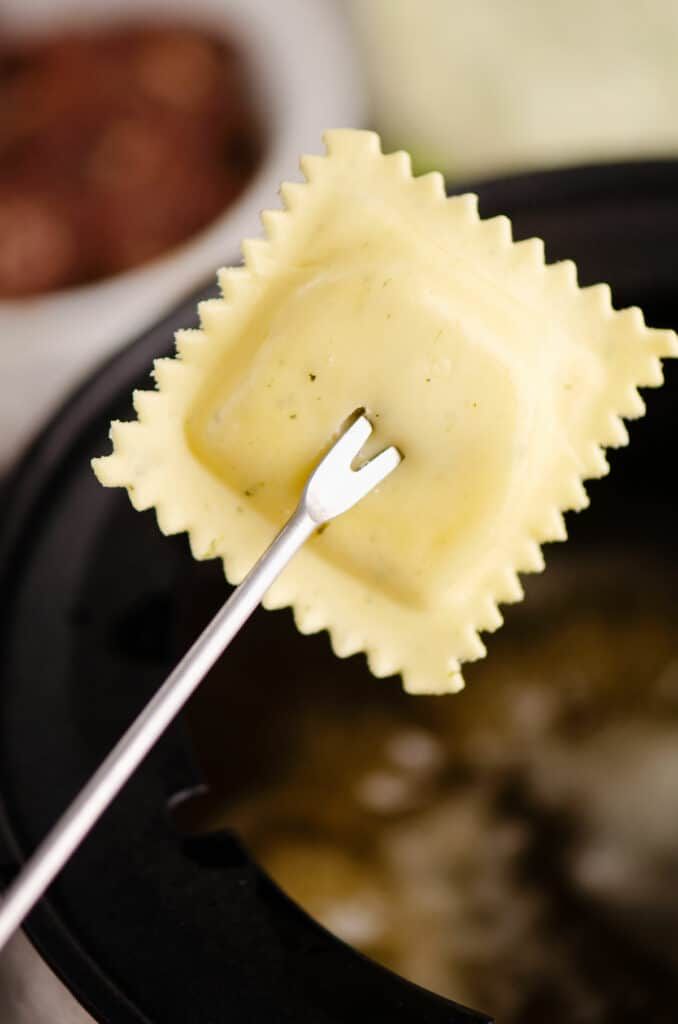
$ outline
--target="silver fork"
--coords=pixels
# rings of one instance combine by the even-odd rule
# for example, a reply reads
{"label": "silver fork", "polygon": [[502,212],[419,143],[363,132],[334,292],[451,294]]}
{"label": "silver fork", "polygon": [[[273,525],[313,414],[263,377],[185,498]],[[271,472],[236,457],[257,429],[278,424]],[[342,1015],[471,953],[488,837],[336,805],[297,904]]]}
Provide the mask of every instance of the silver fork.
{"label": "silver fork", "polygon": [[330,449],[309,477],[297,508],[287,523],[132,724],[29,859],[7,890],[0,904],[0,950],[8,940],[186,702],[256,608],[271,585],[294,555],[317,528],[351,508],[387,477],[399,464],[402,456],[394,446],[388,447],[357,470],[352,465],[373,429],[366,415],[359,415]]}

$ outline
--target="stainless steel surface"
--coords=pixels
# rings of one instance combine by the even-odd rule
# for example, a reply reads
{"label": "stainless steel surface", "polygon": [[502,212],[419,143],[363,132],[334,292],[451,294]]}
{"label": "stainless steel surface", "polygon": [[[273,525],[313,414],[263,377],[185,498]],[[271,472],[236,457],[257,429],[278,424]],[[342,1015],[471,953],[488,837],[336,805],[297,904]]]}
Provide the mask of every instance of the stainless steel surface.
{"label": "stainless steel surface", "polygon": [[373,428],[365,415],[360,415],[343,433],[311,474],[296,510],[288,522],[104,761],[62,817],[36,850],[7,891],[0,907],[0,945],[1,949],[180,710],[260,602],[268,589],[286,565],[317,527],[348,510],[382,482],[399,464],[402,455],[393,447],[389,447],[355,471],[352,466]]}

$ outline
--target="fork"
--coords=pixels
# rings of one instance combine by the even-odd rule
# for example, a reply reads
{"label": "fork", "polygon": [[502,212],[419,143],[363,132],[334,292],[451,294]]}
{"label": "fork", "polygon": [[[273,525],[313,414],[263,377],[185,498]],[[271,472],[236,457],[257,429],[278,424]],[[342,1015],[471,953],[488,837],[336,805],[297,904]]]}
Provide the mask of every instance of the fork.
{"label": "fork", "polygon": [[0,951],[175,717],[259,604],[269,588],[295,554],[319,527],[350,509],[382,482],[400,463],[402,456],[394,445],[385,449],[357,469],[352,466],[372,431],[372,424],[364,413],[359,413],[324,456],[308,479],[297,508],[283,528],[128,729],[27,861],[7,890],[0,904]]}

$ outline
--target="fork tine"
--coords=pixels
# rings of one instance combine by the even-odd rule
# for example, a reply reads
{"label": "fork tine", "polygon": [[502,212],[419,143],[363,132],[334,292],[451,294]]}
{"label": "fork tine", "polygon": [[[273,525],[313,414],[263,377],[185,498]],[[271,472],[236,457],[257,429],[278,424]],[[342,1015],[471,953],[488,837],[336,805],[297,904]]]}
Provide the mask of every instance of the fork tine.
{"label": "fork tine", "polygon": [[351,466],[359,455],[373,428],[369,419],[363,413],[351,424],[333,445],[309,477],[302,498],[302,503],[307,512],[316,523],[321,524],[346,511],[364,497],[372,488],[378,484],[400,463],[401,454],[393,447],[382,452],[360,469],[355,471]]}
{"label": "fork tine", "polygon": [[357,457],[373,430],[372,423],[363,412],[350,426],[332,448],[332,452],[337,454],[339,458],[347,460],[349,464]]}
{"label": "fork tine", "polygon": [[334,443],[321,461],[317,469],[325,465],[332,464],[338,467],[342,465],[350,466],[353,461],[359,454],[362,448],[373,429],[372,424],[366,415],[362,414],[354,421]]}
{"label": "fork tine", "polygon": [[384,480],[399,464],[402,458],[400,451],[394,446],[389,446],[371,459],[355,473],[366,494]]}

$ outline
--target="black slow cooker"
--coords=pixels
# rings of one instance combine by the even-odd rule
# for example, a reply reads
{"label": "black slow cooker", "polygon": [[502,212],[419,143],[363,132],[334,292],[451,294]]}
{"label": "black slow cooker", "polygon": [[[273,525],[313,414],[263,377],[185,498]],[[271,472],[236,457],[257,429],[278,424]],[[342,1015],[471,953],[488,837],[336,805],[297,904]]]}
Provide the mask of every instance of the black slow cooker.
{"label": "black slow cooker", "polygon": [[[161,538],[151,516],[132,513],[124,496],[97,486],[88,459],[107,450],[108,421],[132,416],[129,400],[133,387],[145,386],[152,358],[171,350],[173,331],[194,324],[196,300],[214,292],[209,288],[187,300],[89,380],[47,426],[6,485],[1,528],[2,678],[0,689],[0,849],[2,874],[9,879],[164,677],[199,623],[185,624],[193,583],[208,567],[191,567],[185,537]],[[93,1018],[106,1024],[203,1024],[287,1021],[332,1024],[357,1019],[429,1022],[491,1020],[415,985],[371,961],[318,925],[259,868],[235,831],[226,828],[198,834],[180,828],[173,810],[205,784],[186,724],[181,720],[164,738],[28,920],[25,930],[39,953]],[[549,260],[575,258],[582,284],[609,281],[617,308],[638,303],[653,326],[678,326],[678,164],[670,161],[549,172],[482,184],[479,189],[481,215],[510,214],[516,238],[543,236]],[[613,474],[591,487],[592,508],[569,523],[571,549],[581,552],[612,536],[628,549],[652,542],[670,574],[675,553],[676,488],[673,443],[678,424],[676,367],[666,366],[666,388],[649,395],[647,418],[632,427],[632,447],[613,456]],[[259,688],[264,715],[267,686],[281,690],[305,658],[305,644],[287,619],[259,612],[228,655],[235,690]],[[642,965],[649,979],[646,1021],[674,1020],[678,985],[659,962]],[[367,674],[353,658],[332,671]],[[327,646],[315,649],[314,657],[332,659]],[[255,729],[237,756],[258,742]],[[222,757],[235,761],[235,752],[225,744]],[[332,797],[332,773],[328,770],[327,799]]]}

